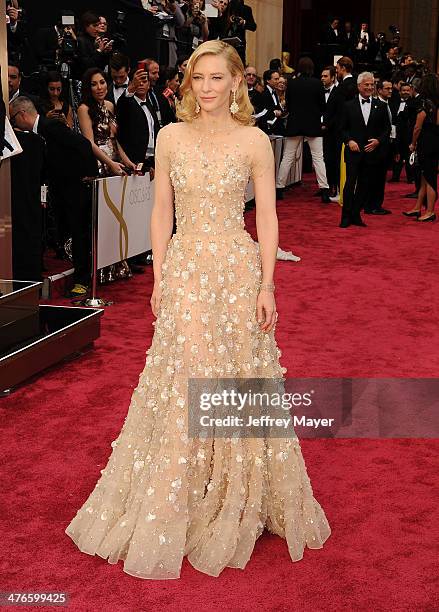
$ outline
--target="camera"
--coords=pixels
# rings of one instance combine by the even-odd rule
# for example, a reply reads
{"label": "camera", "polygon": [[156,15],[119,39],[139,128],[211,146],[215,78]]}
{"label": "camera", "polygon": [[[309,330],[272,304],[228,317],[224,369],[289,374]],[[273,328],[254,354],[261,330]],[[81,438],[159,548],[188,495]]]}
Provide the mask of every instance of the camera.
{"label": "camera", "polygon": [[400,30],[398,26],[396,25],[389,25],[389,31],[395,36],[400,36]]}
{"label": "camera", "polygon": [[231,17],[231,22],[234,23],[240,23],[241,19],[241,17],[235,15]]}

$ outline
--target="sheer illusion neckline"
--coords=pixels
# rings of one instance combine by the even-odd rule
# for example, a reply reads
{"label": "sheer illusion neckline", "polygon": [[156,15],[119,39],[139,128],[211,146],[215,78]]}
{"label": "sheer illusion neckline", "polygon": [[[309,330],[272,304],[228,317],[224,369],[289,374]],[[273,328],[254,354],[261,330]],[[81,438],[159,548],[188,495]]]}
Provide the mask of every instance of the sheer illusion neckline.
{"label": "sheer illusion neckline", "polygon": [[227,126],[223,126],[217,127],[210,125],[203,124],[200,120],[196,119],[189,125],[195,130],[197,134],[206,136],[223,135],[228,135],[234,132],[239,129],[240,125],[235,122]]}

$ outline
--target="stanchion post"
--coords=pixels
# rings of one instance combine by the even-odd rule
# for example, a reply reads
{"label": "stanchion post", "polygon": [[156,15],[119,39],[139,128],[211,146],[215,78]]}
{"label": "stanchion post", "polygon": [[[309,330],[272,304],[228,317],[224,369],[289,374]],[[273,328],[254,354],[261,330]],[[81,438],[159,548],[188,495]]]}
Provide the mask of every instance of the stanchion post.
{"label": "stanchion post", "polygon": [[83,301],[82,304],[89,307],[101,307],[111,305],[111,303],[97,297],[97,269],[98,247],[98,197],[99,193],[98,189],[99,185],[98,179],[93,179],[91,183],[92,189],[92,201],[91,246],[91,296]]}

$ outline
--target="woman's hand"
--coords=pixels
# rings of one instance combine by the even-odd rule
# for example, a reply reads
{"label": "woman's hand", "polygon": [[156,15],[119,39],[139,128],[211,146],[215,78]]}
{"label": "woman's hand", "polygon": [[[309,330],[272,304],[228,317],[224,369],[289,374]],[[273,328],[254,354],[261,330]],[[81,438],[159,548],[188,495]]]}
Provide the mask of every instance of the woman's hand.
{"label": "woman's hand", "polygon": [[261,290],[257,299],[257,321],[260,326],[260,330],[268,333],[272,330],[277,320],[277,316],[275,300],[273,292],[264,290]]}
{"label": "woman's hand", "polygon": [[122,164],[118,162],[112,161],[108,166],[110,170],[114,175],[119,176],[126,176],[126,173],[124,168]]}
{"label": "woman's hand", "polygon": [[159,282],[155,282],[154,285],[153,290],[150,301],[151,306],[153,314],[156,318],[158,315],[160,305],[162,290]]}

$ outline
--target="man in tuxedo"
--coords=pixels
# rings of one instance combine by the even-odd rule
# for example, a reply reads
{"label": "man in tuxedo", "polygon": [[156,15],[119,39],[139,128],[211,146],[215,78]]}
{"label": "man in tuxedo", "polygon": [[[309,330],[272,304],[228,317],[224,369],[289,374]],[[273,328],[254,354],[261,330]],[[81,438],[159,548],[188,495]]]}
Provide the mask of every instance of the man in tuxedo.
{"label": "man in tuxedo", "polygon": [[21,71],[18,65],[11,63],[8,66],[8,83],[9,101],[10,103],[17,98],[21,96],[24,96],[32,100],[32,101],[37,107],[39,102],[37,97],[33,95],[23,91],[21,87],[21,83],[22,77]]}
{"label": "man in tuxedo", "polygon": [[120,97],[116,107],[118,130],[118,141],[130,160],[135,164],[144,163],[144,171],[154,167],[154,154],[156,138],[160,127],[158,119],[149,99],[148,95],[150,84],[146,76],[139,82],[133,95],[128,94]]}
{"label": "man in tuxedo", "polygon": [[258,122],[258,119],[262,118],[264,109],[263,102],[262,94],[255,89],[257,78],[257,72],[255,66],[248,66],[245,70],[245,77],[247,84],[250,101],[253,106],[255,112],[254,113],[255,120]]}
{"label": "man in tuxedo", "polygon": [[354,65],[352,59],[346,56],[344,56],[337,61],[336,65],[337,83],[338,81],[337,93],[341,98],[343,102],[353,99],[358,93],[357,85],[353,73],[353,69]]}
{"label": "man in tuxedo", "polygon": [[148,98],[159,122],[160,128],[168,124],[173,122],[174,118],[170,104],[162,94],[157,91],[156,87],[160,77],[160,67],[156,60],[149,58],[142,60],[145,64],[146,68],[146,72],[138,69],[134,74],[133,78],[127,89],[127,95],[133,95],[146,75],[149,83]]}
{"label": "man in tuxedo", "polygon": [[393,109],[393,113],[395,117],[396,133],[396,139],[395,144],[396,156],[393,165],[393,169],[391,182],[399,182],[403,165],[405,164],[407,183],[413,183],[413,170],[409,163],[410,154],[409,147],[410,143],[409,138],[409,129],[407,105],[411,97],[411,93],[412,87],[408,84],[402,84],[399,91],[399,99],[396,100]]}
{"label": "man in tuxedo", "polygon": [[111,58],[109,63],[110,73],[110,79],[108,85],[107,99],[116,106],[117,103],[120,97],[125,94],[129,84],[130,62],[128,57],[120,53],[114,53]]}
{"label": "man in tuxedo", "polygon": [[344,52],[347,56],[351,56],[353,52],[357,38],[352,26],[352,21],[346,21],[344,25],[344,30],[342,34],[342,41]]}
{"label": "man in tuxedo", "polygon": [[371,194],[367,204],[364,208],[365,214],[380,215],[390,214],[391,211],[383,208],[383,204],[385,195],[385,188],[387,172],[392,163],[394,152],[394,142],[396,138],[396,128],[392,111],[389,102],[392,95],[393,86],[391,81],[379,80],[376,86],[378,96],[378,100],[382,103],[387,113],[390,126],[390,136],[387,145],[383,144],[381,153],[382,157],[381,163],[377,165],[377,170],[375,186],[375,192],[371,189],[370,194]]}
{"label": "man in tuxedo", "polygon": [[323,86],[319,79],[313,77],[314,64],[309,57],[304,57],[299,60],[297,68],[299,76],[295,79],[289,80],[286,91],[286,103],[288,115],[286,129],[287,138],[278,174],[276,185],[278,196],[282,196],[291,167],[295,160],[298,147],[302,141],[308,142],[311,153],[313,164],[323,203],[330,203],[329,191],[323,154],[322,119],[325,108],[325,98]]}
{"label": "man in tuxedo", "polygon": [[345,145],[346,179],[343,195],[343,203],[340,227],[345,229],[351,225],[366,226],[361,217],[360,212],[368,202],[370,192],[375,193],[379,165],[383,161],[389,141],[390,131],[390,124],[386,107],[379,101],[372,97],[374,90],[374,75],[369,72],[363,72],[358,77],[357,82],[359,94],[354,99],[344,103],[342,127],[342,138]]}
{"label": "man in tuxedo", "polygon": [[337,122],[338,114],[340,106],[337,91],[337,87],[335,83],[336,71],[334,66],[328,66],[321,72],[321,80],[324,88],[325,96],[325,109],[322,117],[323,151],[327,178],[330,192],[329,197],[336,197],[339,182],[340,168],[340,160],[338,143]]}
{"label": "man in tuxedo", "polygon": [[340,44],[342,41],[342,34],[340,30],[340,20],[337,18],[333,18],[326,28],[325,27],[322,33],[321,40],[322,44]]}
{"label": "man in tuxedo", "polygon": [[284,127],[281,119],[283,112],[279,102],[278,95],[276,91],[276,87],[280,79],[280,75],[278,71],[269,69],[264,72],[263,77],[265,88],[260,98],[261,106],[259,124],[260,128],[268,134],[284,135]]}
{"label": "man in tuxedo", "polygon": [[86,188],[81,179],[87,177],[95,177],[98,173],[97,161],[93,153],[90,141],[81,135],[74,132],[63,123],[57,120],[47,118],[39,115],[32,101],[20,95],[10,105],[11,122],[20,129],[34,132],[44,139],[46,146],[46,170],[49,182],[49,188],[57,194],[55,200],[63,203],[65,207],[65,214],[69,222],[72,238],[72,252],[75,271],[74,278],[75,282],[74,295],[81,295],[85,294],[90,275],[91,264],[90,257],[90,207]]}

